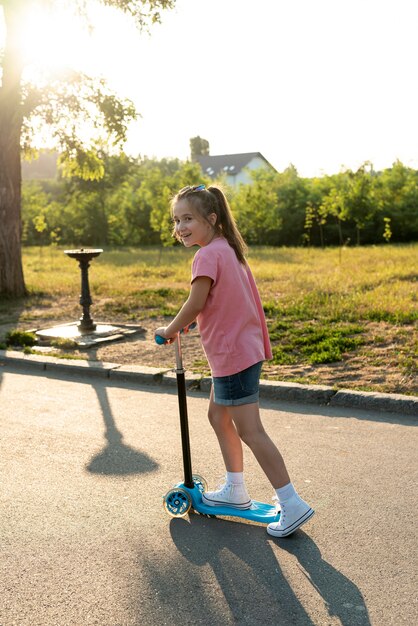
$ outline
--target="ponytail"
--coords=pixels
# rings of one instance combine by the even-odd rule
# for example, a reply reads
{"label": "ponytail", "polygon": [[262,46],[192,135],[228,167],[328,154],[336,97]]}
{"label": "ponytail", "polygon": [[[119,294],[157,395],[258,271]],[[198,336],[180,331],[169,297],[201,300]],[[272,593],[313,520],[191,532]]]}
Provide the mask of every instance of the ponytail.
{"label": "ponytail", "polygon": [[226,197],[220,188],[213,186],[209,186],[207,191],[215,196],[217,200],[218,210],[214,211],[216,214],[218,219],[216,224],[218,232],[228,241],[229,245],[233,248],[240,263],[244,264],[246,263],[245,256],[247,249],[244,239],[239,231],[230,207]]}

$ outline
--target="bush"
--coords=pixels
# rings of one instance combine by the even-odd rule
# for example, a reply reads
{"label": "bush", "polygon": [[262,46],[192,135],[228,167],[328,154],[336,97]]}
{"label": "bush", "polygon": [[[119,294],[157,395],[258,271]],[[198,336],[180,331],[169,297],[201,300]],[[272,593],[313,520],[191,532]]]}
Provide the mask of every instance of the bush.
{"label": "bush", "polygon": [[15,330],[11,330],[6,335],[6,346],[13,346],[30,347],[36,345],[37,341],[35,334],[30,332]]}

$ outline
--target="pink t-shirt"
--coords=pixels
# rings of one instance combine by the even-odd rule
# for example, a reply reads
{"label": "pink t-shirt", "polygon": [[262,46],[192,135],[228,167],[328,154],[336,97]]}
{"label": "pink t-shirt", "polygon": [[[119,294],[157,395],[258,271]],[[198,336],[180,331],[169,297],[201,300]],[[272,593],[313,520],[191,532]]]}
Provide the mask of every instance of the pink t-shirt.
{"label": "pink t-shirt", "polygon": [[256,363],[272,357],[270,342],[262,304],[250,267],[239,262],[233,249],[223,237],[219,237],[197,251],[192,264],[192,282],[199,276],[210,277],[213,281],[205,306],[197,318],[202,344],[212,371],[212,375],[217,377],[232,375],[245,369]]}

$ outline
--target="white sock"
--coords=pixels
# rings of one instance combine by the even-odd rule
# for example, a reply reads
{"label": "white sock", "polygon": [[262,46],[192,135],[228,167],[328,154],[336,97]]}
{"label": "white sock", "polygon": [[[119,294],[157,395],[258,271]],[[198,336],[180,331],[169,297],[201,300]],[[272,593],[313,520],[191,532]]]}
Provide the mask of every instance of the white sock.
{"label": "white sock", "polygon": [[242,484],[244,483],[244,479],[243,472],[228,472],[227,470],[227,484]]}
{"label": "white sock", "polygon": [[279,501],[281,503],[283,503],[292,497],[292,496],[297,495],[297,493],[292,483],[291,482],[289,483],[283,487],[275,490]]}

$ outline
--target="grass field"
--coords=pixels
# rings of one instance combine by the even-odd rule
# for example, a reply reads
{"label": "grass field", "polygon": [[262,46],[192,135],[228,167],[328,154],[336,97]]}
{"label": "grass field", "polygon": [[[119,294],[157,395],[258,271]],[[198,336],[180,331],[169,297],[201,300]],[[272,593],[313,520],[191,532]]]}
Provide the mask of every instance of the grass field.
{"label": "grass field", "polygon": [[[329,382],[331,373],[324,377],[324,367],[338,373],[336,385],[341,386],[341,371],[357,372],[351,381],[348,375],[344,386],[372,390],[417,393],[417,351],[416,324],[418,316],[418,244],[400,246],[358,247],[338,249],[278,248],[258,247],[250,250],[248,258],[256,278],[268,320],[274,356],[265,373],[267,377],[316,383]],[[190,276],[190,265],[194,251],[177,247],[164,249],[152,248],[107,250],[91,263],[90,284],[94,302],[94,316],[121,321],[142,320],[175,314],[187,295]],[[65,256],[62,250],[54,248],[25,248],[24,253],[25,280],[31,296],[23,301],[9,301],[0,303],[0,324],[25,328],[53,319],[58,322],[78,313],[79,273],[76,261]],[[192,369],[205,371],[205,365],[197,360]],[[390,370],[391,376],[382,374]]]}

